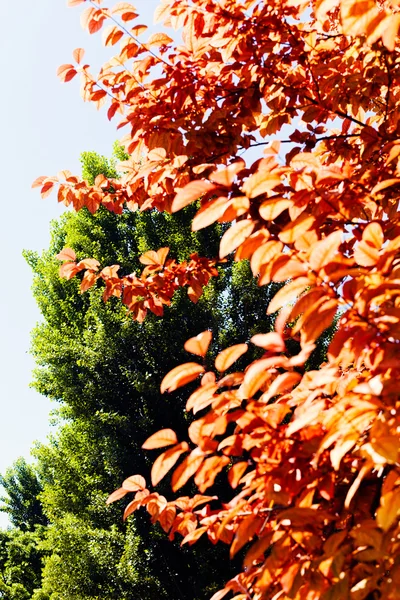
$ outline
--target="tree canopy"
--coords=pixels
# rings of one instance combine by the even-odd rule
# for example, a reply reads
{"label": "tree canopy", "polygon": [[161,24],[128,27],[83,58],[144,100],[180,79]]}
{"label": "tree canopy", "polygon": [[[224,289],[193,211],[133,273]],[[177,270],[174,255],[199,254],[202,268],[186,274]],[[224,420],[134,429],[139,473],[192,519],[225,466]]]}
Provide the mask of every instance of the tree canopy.
{"label": "tree canopy", "polygon": [[[129,272],[94,252],[83,255],[78,245],[68,244],[59,252],[60,274],[84,291],[92,289],[116,307],[120,298],[137,323],[154,323],[155,315],[166,320],[173,297],[185,303],[183,316],[193,303],[214,302],[208,291],[225,279],[217,277],[227,256],[248,268],[262,290],[274,282],[273,296],[251,320],[260,330],[222,342],[218,327],[199,318],[192,333],[184,316],[163,350],[182,348],[181,332],[188,333],[185,358],[149,372],[150,386],[160,384],[168,404],[178,395],[195,416],[186,433],[165,421],[144,444],[145,449],[161,452],[152,466],[149,486],[146,469],[138,469],[109,497],[109,503],[134,493],[124,517],[143,507],[172,539],[178,533],[189,546],[202,537],[229,545],[231,557],[244,553],[244,565],[212,599],[232,594],[236,600],[286,599],[311,600],[398,598],[400,514],[398,355],[400,334],[399,223],[399,7],[395,1],[355,0],[241,0],[163,0],[154,14],[161,30],[149,37],[134,7],[123,1],[106,8],[100,0],[70,0],[71,7],[83,4],[82,25],[92,34],[102,29],[105,46],[119,45],[117,52],[94,76],[80,47],[73,52],[74,64],[61,65],[57,74],[66,82],[81,74],[83,99],[99,107],[108,104],[108,119],[118,118],[126,133],[122,142],[129,157],[115,166],[121,177],[98,175],[91,184],[65,170],[56,177],[39,177],[35,182],[44,198],[57,188],[59,202],[100,215],[106,210],[124,222],[128,210],[191,219],[191,232],[201,232],[217,243],[219,252],[178,256],[173,242],[158,240],[139,257],[140,271]],[[338,326],[321,367],[309,368],[320,337],[336,321]],[[154,490],[167,474],[174,492],[186,494],[167,501],[163,487]],[[275,318],[273,332],[262,324],[266,312]],[[257,160],[244,162],[249,148],[258,148]]]}

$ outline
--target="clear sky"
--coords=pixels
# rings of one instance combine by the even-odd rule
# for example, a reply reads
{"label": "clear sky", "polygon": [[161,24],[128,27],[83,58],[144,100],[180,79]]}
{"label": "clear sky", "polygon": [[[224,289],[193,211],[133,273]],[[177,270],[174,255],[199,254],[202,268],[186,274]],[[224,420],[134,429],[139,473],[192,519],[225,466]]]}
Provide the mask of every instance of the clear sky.
{"label": "clear sky", "polygon": [[[114,123],[109,123],[104,109],[97,112],[92,104],[86,104],[80,99],[78,78],[67,84],[61,84],[56,76],[56,69],[60,64],[72,62],[72,50],[78,47],[86,48],[85,62],[97,68],[114,50],[102,48],[101,33],[90,36],[82,30],[79,21],[82,7],[67,8],[65,0],[19,0],[19,2],[2,2],[2,33],[0,37],[1,92],[0,96],[1,132],[0,159],[2,178],[2,213],[0,223],[1,288],[0,301],[0,403],[1,407],[0,474],[19,456],[29,457],[30,448],[35,440],[44,441],[50,430],[48,419],[51,403],[29,388],[34,360],[29,355],[30,331],[40,318],[30,290],[32,280],[30,271],[22,256],[23,249],[42,250],[49,245],[49,222],[64,211],[57,204],[56,193],[42,201],[38,190],[31,190],[31,183],[38,176],[55,174],[62,169],[68,169],[75,173],[80,173],[79,155],[84,150],[94,150],[105,155],[110,155],[113,143],[118,137]],[[151,23],[157,0],[132,1],[141,16],[140,23]],[[0,512],[0,527],[7,523]]]}

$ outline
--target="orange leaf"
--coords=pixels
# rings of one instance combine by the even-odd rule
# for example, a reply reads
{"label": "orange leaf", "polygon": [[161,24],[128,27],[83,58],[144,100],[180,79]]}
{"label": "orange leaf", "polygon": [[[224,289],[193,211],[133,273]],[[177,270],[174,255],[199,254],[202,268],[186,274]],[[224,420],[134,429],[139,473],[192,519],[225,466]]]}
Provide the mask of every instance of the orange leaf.
{"label": "orange leaf", "polygon": [[243,159],[237,160],[227,167],[218,171],[214,171],[214,172],[210,174],[209,179],[214,182],[225,187],[230,187],[234,181],[238,173],[245,168],[245,163]]}
{"label": "orange leaf", "polygon": [[61,81],[66,82],[70,81],[77,73],[77,72],[74,66],[70,64],[65,64],[60,66],[57,70],[57,76],[59,76],[61,80]]}
{"label": "orange leaf", "polygon": [[109,504],[118,500],[125,496],[128,492],[129,491],[121,487],[113,492],[114,493],[110,494],[106,501],[106,504]]}
{"label": "orange leaf", "polygon": [[204,460],[202,464],[195,477],[195,483],[199,489],[201,493],[202,493],[211,486],[212,486],[218,473],[226,466],[229,464],[230,460],[227,456],[213,456]]}
{"label": "orange leaf", "polygon": [[389,179],[386,179],[382,181],[376,185],[374,187],[371,191],[371,195],[373,195],[386,188],[389,187],[400,184],[400,178],[393,178]]}
{"label": "orange leaf", "polygon": [[131,492],[135,492],[143,490],[146,488],[146,482],[144,478],[140,475],[135,475],[125,479],[122,485],[122,488],[126,490]]}
{"label": "orange leaf", "polygon": [[153,486],[157,485],[175,464],[181,455],[189,450],[189,446],[186,442],[182,442],[166,451],[159,456],[154,463],[151,472],[151,478]]}
{"label": "orange leaf", "polygon": [[171,445],[178,443],[177,437],[175,433],[172,429],[163,429],[150,436],[147,440],[143,443],[142,448],[147,450],[152,449],[159,448]]}
{"label": "orange leaf", "polygon": [[60,260],[75,261],[76,259],[76,255],[74,251],[70,248],[66,247],[58,254],[56,256],[57,259]]}
{"label": "orange leaf", "polygon": [[140,256],[139,260],[142,264],[147,265],[153,265],[160,266],[164,265],[167,256],[169,252],[169,247],[160,248],[157,252],[151,250],[147,252]]}
{"label": "orange leaf", "polygon": [[60,266],[59,273],[61,275],[59,276],[68,280],[72,279],[81,269],[73,262],[67,262]]}
{"label": "orange leaf", "polygon": [[68,7],[74,7],[79,5],[85,2],[87,0],[68,0],[68,4],[67,2]]}
{"label": "orange leaf", "polygon": [[302,340],[306,342],[311,342],[317,339],[325,329],[332,325],[337,309],[338,304],[336,299],[329,299],[318,307],[318,309],[315,313],[310,315],[302,325]]}
{"label": "orange leaf", "polygon": [[293,205],[293,201],[289,199],[281,197],[277,197],[268,200],[262,203],[259,209],[259,213],[261,217],[265,220],[270,221],[276,219],[282,212],[288,208]]}
{"label": "orange leaf", "polygon": [[195,542],[207,531],[207,527],[203,526],[190,532],[190,533],[185,536],[181,543],[181,545],[188,543],[191,545]]}
{"label": "orange leaf", "polygon": [[251,342],[256,345],[272,352],[285,352],[286,348],[285,342],[280,334],[276,332],[270,332],[266,334],[257,334],[251,338]]}
{"label": "orange leaf", "polygon": [[287,358],[282,356],[274,356],[258,360],[252,363],[246,370],[244,380],[239,390],[239,397],[243,399],[248,399],[253,397],[255,393],[259,390],[270,376],[268,369],[285,366],[287,363]]}
{"label": "orange leaf", "polygon": [[134,6],[127,2],[118,2],[113,8],[111,12],[115,15],[119,15],[123,21],[128,21],[133,19],[137,17],[136,10]]}
{"label": "orange leaf", "polygon": [[232,488],[235,489],[239,484],[240,480],[245,472],[249,465],[247,461],[240,461],[242,462],[235,463],[229,471],[228,474],[228,480]]}
{"label": "orange leaf", "polygon": [[275,312],[281,308],[286,304],[292,301],[304,291],[308,287],[310,287],[311,283],[307,277],[299,277],[286,285],[280,289],[271,301],[268,306],[267,310],[267,314],[271,314]]}
{"label": "orange leaf", "polygon": [[146,45],[149,47],[153,45],[159,46],[166,45],[174,41],[167,35],[164,33],[156,33],[152,35],[151,35]]}
{"label": "orange leaf", "polygon": [[313,154],[309,152],[298,153],[291,161],[290,164],[292,168],[301,169],[308,168],[314,171],[319,170],[321,165],[317,157]]}
{"label": "orange leaf", "polygon": [[103,31],[102,36],[103,44],[106,46],[113,46],[122,38],[124,34],[122,30],[117,26],[113,25],[108,27]]}
{"label": "orange leaf", "polygon": [[80,64],[84,56],[85,52],[83,48],[78,48],[73,51],[73,57],[75,61],[79,64]]}
{"label": "orange leaf", "polygon": [[44,182],[47,178],[47,176],[40,176],[33,182],[31,187],[33,188],[40,187],[42,186]]}
{"label": "orange leaf", "polygon": [[251,199],[262,194],[272,191],[275,187],[281,183],[281,179],[279,175],[272,173],[268,171],[258,171],[249,177],[244,184],[241,190]]}
{"label": "orange leaf", "polygon": [[80,287],[81,292],[84,292],[91,288],[95,283],[97,279],[97,278],[96,274],[92,271],[91,270],[87,270],[84,275],[81,282]]}
{"label": "orange leaf", "polygon": [[170,392],[192,381],[205,371],[204,367],[203,367],[197,363],[190,362],[178,366],[171,370],[164,378],[161,384],[161,392],[169,391]]}
{"label": "orange leaf", "polygon": [[379,259],[379,252],[377,248],[361,239],[354,252],[354,258],[357,264],[364,267],[367,267],[376,265]]}
{"label": "orange leaf", "polygon": [[253,253],[263,244],[269,239],[269,232],[265,229],[261,229],[249,236],[241,245],[237,250],[235,254],[235,261],[239,261],[243,259],[250,259]]}
{"label": "orange leaf", "polygon": [[215,366],[218,371],[223,372],[227,370],[234,362],[248,350],[247,344],[243,343],[241,344],[237,344],[225,349],[216,356],[215,362]]}
{"label": "orange leaf", "polygon": [[212,403],[215,398],[214,395],[219,386],[214,382],[213,382],[203,385],[194,392],[189,398],[186,405],[186,411],[193,409],[194,414],[207,406]]}
{"label": "orange leaf", "polygon": [[220,258],[223,258],[240,246],[251,234],[256,224],[252,220],[244,219],[233,224],[223,235],[220,244]]}
{"label": "orange leaf", "polygon": [[287,373],[282,373],[277,376],[268,388],[267,392],[263,393],[262,400],[264,402],[268,402],[272,398],[285,392],[289,391],[297,384],[301,381],[302,377],[299,373],[295,372],[285,372]]}
{"label": "orange leaf", "polygon": [[203,452],[199,448],[195,448],[182,462],[173,473],[171,481],[172,490],[175,492],[186,484],[189,479],[195,474],[203,461],[205,457]]}
{"label": "orange leaf", "polygon": [[378,250],[381,249],[384,242],[384,237],[381,225],[377,222],[370,222],[363,231],[362,240],[369,244],[373,246]]}
{"label": "orange leaf", "polygon": [[318,271],[329,263],[332,262],[337,255],[339,247],[342,241],[343,233],[339,230],[334,232],[315,244],[311,252],[309,262],[313,270]]}
{"label": "orange leaf", "polygon": [[286,244],[292,243],[301,236],[311,229],[315,221],[314,216],[303,213],[293,221],[290,221],[281,231],[278,236],[280,240]]}
{"label": "orange leaf", "polygon": [[254,252],[251,258],[251,267],[254,277],[260,272],[262,265],[270,263],[271,259],[282,252],[283,246],[282,242],[275,241],[271,240],[259,246]]}
{"label": "orange leaf", "polygon": [[196,180],[191,182],[184,187],[178,190],[172,204],[171,208],[172,212],[176,212],[180,210],[194,201],[199,199],[205,194],[217,188],[218,186],[208,181],[204,180]]}
{"label": "orange leaf", "polygon": [[243,519],[239,527],[236,532],[235,536],[230,549],[230,556],[231,558],[247,543],[251,540],[260,528],[262,524],[262,520],[259,516],[255,514],[251,514]]}
{"label": "orange leaf", "polygon": [[206,355],[207,351],[212,339],[212,332],[207,330],[187,340],[184,345],[184,349],[188,352],[203,357]]}
{"label": "orange leaf", "polygon": [[89,269],[93,270],[97,270],[100,265],[100,264],[96,259],[86,258],[79,262],[78,265],[81,268]]}
{"label": "orange leaf", "polygon": [[227,197],[222,196],[212,200],[202,206],[195,216],[192,222],[192,231],[197,231],[201,229],[210,225],[219,219],[224,213],[227,207],[230,202]]}

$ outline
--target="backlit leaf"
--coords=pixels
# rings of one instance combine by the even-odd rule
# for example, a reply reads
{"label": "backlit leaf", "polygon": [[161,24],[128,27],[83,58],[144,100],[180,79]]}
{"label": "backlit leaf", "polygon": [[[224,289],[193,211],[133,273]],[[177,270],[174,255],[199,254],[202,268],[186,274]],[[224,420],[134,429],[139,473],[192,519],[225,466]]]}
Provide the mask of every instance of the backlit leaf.
{"label": "backlit leaf", "polygon": [[191,182],[184,187],[178,190],[172,204],[172,212],[176,212],[180,210],[194,201],[199,199],[205,194],[216,189],[219,187],[215,184],[205,180],[196,180]]}
{"label": "backlit leaf", "polygon": [[215,366],[218,371],[223,372],[226,370],[248,350],[247,344],[238,344],[225,349],[218,354],[215,360]]}
{"label": "backlit leaf", "polygon": [[201,229],[210,225],[219,219],[225,212],[228,201],[226,197],[222,196],[217,198],[210,201],[206,204],[202,206],[195,216],[192,222],[192,231],[196,231]]}
{"label": "backlit leaf", "polygon": [[270,192],[281,183],[281,179],[279,175],[272,173],[268,171],[258,171],[249,177],[246,181],[242,188],[242,190],[250,199],[258,196],[262,194]]}
{"label": "backlit leaf", "polygon": [[144,478],[140,475],[134,475],[124,480],[123,485],[122,483],[122,488],[128,491],[133,492],[144,490],[146,487],[146,482]]}
{"label": "backlit leaf", "polygon": [[212,332],[207,330],[190,339],[185,342],[184,347],[186,351],[199,356],[204,357],[207,352],[212,339]]}
{"label": "backlit leaf", "polygon": [[76,255],[73,249],[69,248],[64,248],[60,253],[55,256],[59,260],[75,261],[76,259]]}
{"label": "backlit leaf", "polygon": [[142,448],[145,449],[151,449],[160,448],[178,443],[177,437],[175,433],[172,429],[163,429],[152,435],[143,443]]}
{"label": "backlit leaf", "polygon": [[241,245],[250,235],[253,231],[255,224],[253,221],[246,219],[234,223],[224,234],[221,239],[220,246],[220,259],[225,257]]}
{"label": "backlit leaf", "polygon": [[260,216],[265,220],[270,221],[276,219],[282,212],[288,208],[293,204],[292,200],[281,197],[270,199],[262,203],[259,209]]}
{"label": "backlit leaf", "polygon": [[125,496],[128,492],[128,490],[122,487],[112,492],[114,493],[110,494],[106,501],[106,504],[109,504],[118,500]]}
{"label": "backlit leaf", "polygon": [[175,464],[181,455],[189,450],[189,445],[185,442],[183,442],[175,446],[174,446],[163,453],[158,457],[154,463],[151,471],[151,475],[152,485],[155,486],[161,481],[168,472]]}
{"label": "backlit leaf", "polygon": [[279,234],[279,239],[286,244],[292,243],[301,236],[310,230],[315,222],[315,218],[311,215],[307,215],[306,213],[302,213],[298,218],[293,221],[291,221],[283,228]]}
{"label": "backlit leaf", "polygon": [[271,314],[282,308],[286,304],[292,301],[296,298],[310,286],[310,280],[306,277],[300,277],[295,279],[280,289],[275,295],[269,304],[267,309],[267,313]]}
{"label": "backlit leaf", "polygon": [[172,488],[174,492],[184,486],[191,477],[195,474],[202,463],[205,457],[203,452],[198,448],[196,448],[189,454],[175,470],[172,476],[171,483]]}
{"label": "backlit leaf", "polygon": [[73,56],[75,61],[79,64],[80,64],[83,59],[85,52],[83,48],[78,48],[73,51]]}
{"label": "backlit leaf", "polygon": [[164,378],[161,384],[161,392],[169,391],[170,392],[175,390],[178,388],[183,386],[197,378],[200,374],[205,372],[205,368],[196,363],[190,362],[178,366],[171,370]]}
{"label": "backlit leaf", "polygon": [[235,463],[230,469],[228,473],[228,480],[232,488],[235,489],[239,484],[240,480],[245,472],[249,465],[247,461],[240,461],[242,462]]}

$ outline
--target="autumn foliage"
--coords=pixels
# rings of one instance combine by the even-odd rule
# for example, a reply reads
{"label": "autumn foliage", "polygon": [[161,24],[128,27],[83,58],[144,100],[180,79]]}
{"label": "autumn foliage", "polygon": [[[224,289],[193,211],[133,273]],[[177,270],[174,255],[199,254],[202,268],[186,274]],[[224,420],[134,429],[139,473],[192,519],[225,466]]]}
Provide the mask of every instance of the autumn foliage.
{"label": "autumn foliage", "polygon": [[[136,493],[125,511],[125,517],[143,506],[172,538],[178,533],[190,545],[203,535],[230,545],[231,556],[243,549],[244,567],[213,599],[218,600],[229,593],[237,600],[400,599],[400,403],[398,390],[400,323],[400,76],[399,43],[400,7],[397,1],[309,0],[164,0],[155,12],[161,31],[148,37],[134,7],[123,1],[108,9],[101,1],[70,0],[70,6],[83,4],[82,25],[92,34],[102,29],[104,44],[120,48],[95,76],[83,62],[83,50],[74,50],[74,63],[61,66],[58,73],[63,82],[81,74],[83,99],[108,108],[108,119],[116,118],[127,133],[122,140],[131,158],[118,166],[122,177],[113,181],[99,175],[93,187],[66,172],[36,180],[43,197],[58,187],[58,200],[78,210],[85,206],[94,213],[101,205],[118,214],[127,209],[178,211],[199,200],[193,230],[221,222],[220,260],[233,253],[235,260],[248,259],[260,286],[279,281],[283,284],[265,310],[277,314],[274,331],[256,334],[248,343],[264,350],[262,358],[249,363],[244,371],[232,371],[238,358],[245,359],[249,344],[241,342],[220,352],[213,366],[206,356],[213,333],[206,331],[187,341],[188,362],[167,373],[160,387],[168,393],[201,377],[198,388],[188,397],[187,409],[196,416],[182,442],[170,428],[153,434],[143,448],[162,449],[151,472],[153,487],[169,472],[174,493],[193,478],[200,494],[169,500],[150,490],[140,474],[127,479],[108,501]],[[82,291],[101,279],[105,282],[105,297],[120,296],[138,321],[150,310],[159,316],[177,288],[184,285],[195,302],[210,278],[217,275],[217,261],[193,255],[188,263],[177,264],[164,248],[143,255],[143,274],[118,277],[118,266],[102,266],[90,259],[78,261],[70,248],[60,254],[62,276],[69,278],[83,270]],[[308,370],[308,361],[322,332],[337,319],[337,328],[324,364],[317,370]],[[232,491],[230,501],[220,502],[212,490],[217,476],[226,479]],[[298,340],[298,353],[290,352],[290,339]],[[257,160],[250,165],[244,159],[258,151]]]}

